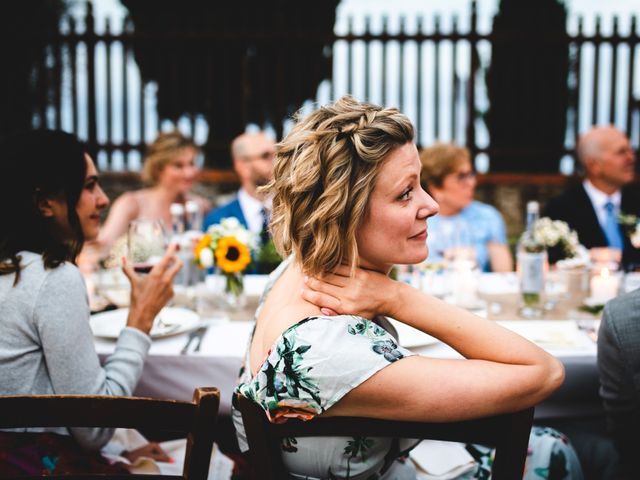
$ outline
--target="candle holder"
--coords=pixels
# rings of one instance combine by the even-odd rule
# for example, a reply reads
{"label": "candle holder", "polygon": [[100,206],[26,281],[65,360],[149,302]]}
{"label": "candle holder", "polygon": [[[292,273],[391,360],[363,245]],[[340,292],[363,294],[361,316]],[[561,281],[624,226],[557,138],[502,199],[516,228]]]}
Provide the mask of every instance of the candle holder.
{"label": "candle holder", "polygon": [[606,266],[599,266],[592,268],[592,275],[590,279],[590,296],[587,300],[587,303],[596,304],[603,304],[610,300],[618,295],[620,286],[620,277],[615,270],[611,270]]}

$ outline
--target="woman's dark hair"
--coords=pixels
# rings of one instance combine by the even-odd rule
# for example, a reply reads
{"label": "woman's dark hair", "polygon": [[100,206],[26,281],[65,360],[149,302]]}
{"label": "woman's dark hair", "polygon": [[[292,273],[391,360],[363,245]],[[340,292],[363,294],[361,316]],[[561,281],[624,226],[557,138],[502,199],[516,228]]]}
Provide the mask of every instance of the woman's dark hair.
{"label": "woman's dark hair", "polygon": [[[75,136],[61,131],[40,130],[19,133],[0,139],[0,214],[3,226],[0,230],[0,275],[14,273],[18,283],[20,271],[20,251],[29,251],[42,254],[45,268],[54,268],[66,261],[74,262],[84,242],[84,238],[76,211],[76,206],[83,188],[86,172],[85,147]],[[66,201],[71,232],[62,231],[53,218],[44,217],[39,210],[39,201],[52,198]]]}

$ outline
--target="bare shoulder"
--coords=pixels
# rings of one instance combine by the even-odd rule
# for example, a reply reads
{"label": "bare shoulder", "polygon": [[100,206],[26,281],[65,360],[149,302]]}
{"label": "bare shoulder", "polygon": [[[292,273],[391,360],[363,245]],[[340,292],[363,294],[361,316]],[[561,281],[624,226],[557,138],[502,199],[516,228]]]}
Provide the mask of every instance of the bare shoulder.
{"label": "bare shoulder", "polygon": [[121,209],[125,211],[135,211],[139,210],[139,205],[147,199],[148,193],[146,189],[141,190],[129,191],[123,193],[114,201],[112,209],[115,208]]}
{"label": "bare shoulder", "polygon": [[263,302],[262,307],[256,321],[256,327],[251,347],[251,364],[253,372],[259,366],[275,343],[285,330],[308,317],[320,315],[319,308],[306,302],[300,297],[302,285],[299,277],[299,273],[295,267],[289,266],[276,281]]}

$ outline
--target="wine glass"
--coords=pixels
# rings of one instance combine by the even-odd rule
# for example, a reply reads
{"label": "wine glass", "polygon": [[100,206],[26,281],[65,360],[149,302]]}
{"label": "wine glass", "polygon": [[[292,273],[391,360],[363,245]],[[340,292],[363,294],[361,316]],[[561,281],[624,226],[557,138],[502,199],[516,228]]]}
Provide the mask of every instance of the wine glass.
{"label": "wine glass", "polygon": [[162,220],[158,219],[138,219],[130,222],[127,235],[127,257],[136,272],[145,274],[150,272],[154,265],[158,263],[162,258],[165,252],[167,245],[167,238]]}

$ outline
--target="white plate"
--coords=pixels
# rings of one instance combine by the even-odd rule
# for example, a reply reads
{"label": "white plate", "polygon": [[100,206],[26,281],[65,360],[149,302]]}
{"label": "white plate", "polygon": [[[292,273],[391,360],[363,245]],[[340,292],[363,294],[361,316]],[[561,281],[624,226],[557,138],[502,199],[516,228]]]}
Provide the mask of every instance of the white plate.
{"label": "white plate", "polygon": [[438,343],[437,339],[415,328],[393,319],[389,319],[389,320],[395,328],[397,332],[400,345],[406,348],[409,348],[428,345]]}
{"label": "white plate", "polygon": [[[179,334],[196,329],[200,326],[200,317],[194,312],[185,308],[171,307],[164,307],[156,318],[150,333],[151,338],[161,338]],[[92,315],[90,319],[90,325],[93,332],[94,336],[102,338],[117,339],[121,331],[126,325],[128,313],[128,307],[100,313]]]}

